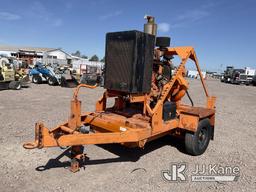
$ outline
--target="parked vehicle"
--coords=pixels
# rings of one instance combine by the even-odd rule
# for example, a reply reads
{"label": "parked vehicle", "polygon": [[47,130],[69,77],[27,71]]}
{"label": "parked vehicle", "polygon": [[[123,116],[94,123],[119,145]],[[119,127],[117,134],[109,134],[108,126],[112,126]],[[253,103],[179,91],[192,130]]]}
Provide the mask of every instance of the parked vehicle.
{"label": "parked vehicle", "polygon": [[86,73],[82,74],[80,81],[80,84],[84,84],[93,85],[98,84],[99,86],[103,86],[102,84],[103,80],[102,76],[100,74],[90,73]]}
{"label": "parked vehicle", "polygon": [[34,67],[34,68],[30,70],[30,76],[32,76],[32,82],[36,84],[39,84],[43,82],[43,81],[47,81],[48,84],[52,86],[56,85],[60,85],[64,87],[74,87],[78,84],[71,71],[68,67],[64,67],[60,68],[61,67],[56,67],[55,69],[50,66],[45,66],[41,63],[37,63]]}
{"label": "parked vehicle", "polygon": [[221,82],[235,84],[239,84],[240,74],[246,73],[245,72],[245,70],[243,69],[234,69],[234,67],[232,66],[227,66],[226,71],[225,69],[224,74],[221,78]]}
{"label": "parked vehicle", "polygon": [[243,74],[244,74],[245,70],[243,69],[234,69],[231,77],[231,82],[229,83],[236,84],[240,84],[240,75]]}
{"label": "parked vehicle", "polygon": [[27,85],[29,81],[29,77],[25,70],[23,69],[16,69],[15,65],[8,60],[8,58],[3,57],[1,58],[0,59],[0,89],[9,89],[18,90]]}
{"label": "parked vehicle", "polygon": [[221,82],[227,83],[231,81],[231,75],[234,68],[233,66],[227,66],[226,70],[224,72],[223,76],[221,78]]}
{"label": "parked vehicle", "polygon": [[256,86],[256,75],[254,75],[252,81],[252,85]]}
{"label": "parked vehicle", "polygon": [[242,74],[239,75],[238,84],[243,84],[248,85],[252,84],[252,82],[253,76],[242,73]]}
{"label": "parked vehicle", "polygon": [[103,86],[104,81],[103,78],[103,69],[98,70],[100,69],[99,68],[94,66],[86,66],[86,70],[81,70],[80,68],[81,76],[79,81],[81,85],[82,84],[94,85],[96,84],[100,86]]}
{"label": "parked vehicle", "polygon": [[252,84],[252,81],[255,74],[256,76],[256,70],[252,68],[249,67],[245,67],[245,72],[240,74],[239,83],[242,84],[248,85]]}

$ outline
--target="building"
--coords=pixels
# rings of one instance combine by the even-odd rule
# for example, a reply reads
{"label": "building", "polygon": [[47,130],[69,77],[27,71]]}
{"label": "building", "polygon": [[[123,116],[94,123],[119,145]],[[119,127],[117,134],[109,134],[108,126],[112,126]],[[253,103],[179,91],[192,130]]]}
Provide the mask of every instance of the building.
{"label": "building", "polygon": [[42,59],[45,52],[48,51],[52,50],[52,48],[48,48],[30,47],[18,46],[4,45],[0,45],[0,54],[9,57],[14,57],[18,59],[23,61],[28,64],[33,64],[34,59]]}
{"label": "building", "polygon": [[89,59],[82,58],[74,56],[71,57],[73,57],[72,62],[72,66],[75,71],[76,69],[77,74],[90,73],[97,73],[101,74],[104,67],[104,63],[103,62],[89,61]]}
{"label": "building", "polygon": [[66,65],[66,64],[70,65],[72,64],[73,56],[70,54],[66,52],[59,48],[57,49],[52,49],[43,53],[43,63],[48,64],[50,63],[51,64],[57,63],[59,65]]}
{"label": "building", "polygon": [[[200,78],[199,74],[197,70],[188,70],[187,73],[187,77],[191,78],[195,78],[196,79]],[[206,78],[206,72],[202,71],[201,72],[204,79]]]}
{"label": "building", "polygon": [[3,55],[9,57],[14,57],[30,65],[34,64],[38,61],[42,62],[45,64],[50,64],[56,63],[60,65],[71,64],[72,64],[72,56],[61,49],[59,47],[58,49],[54,48],[50,48],[32,47],[16,46],[4,45],[0,45],[0,55]]}
{"label": "building", "polygon": [[97,68],[101,70],[104,66],[104,62],[99,62],[89,61],[89,59],[87,59],[75,56],[72,55],[59,48],[51,48],[29,47],[19,46],[1,45],[0,43],[0,55],[3,55],[9,57],[14,57],[23,62],[24,62],[29,65],[33,65],[37,62],[40,62],[47,65],[49,64],[60,65],[69,65],[71,66],[80,73],[80,71],[88,70],[91,67]]}

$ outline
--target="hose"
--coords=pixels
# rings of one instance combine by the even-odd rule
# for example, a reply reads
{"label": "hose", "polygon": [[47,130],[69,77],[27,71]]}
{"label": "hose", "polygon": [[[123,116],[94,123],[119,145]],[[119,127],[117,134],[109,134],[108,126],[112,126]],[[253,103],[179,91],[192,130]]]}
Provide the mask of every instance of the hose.
{"label": "hose", "polygon": [[191,98],[189,93],[186,89],[186,93],[191,103],[191,104],[193,108],[194,104],[192,98]]}

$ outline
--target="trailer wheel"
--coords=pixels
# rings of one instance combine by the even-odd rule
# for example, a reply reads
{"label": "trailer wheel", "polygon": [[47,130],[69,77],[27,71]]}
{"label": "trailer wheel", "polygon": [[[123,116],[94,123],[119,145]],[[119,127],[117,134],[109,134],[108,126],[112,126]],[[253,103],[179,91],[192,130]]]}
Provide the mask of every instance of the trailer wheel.
{"label": "trailer wheel", "polygon": [[21,88],[21,83],[18,81],[11,81],[9,84],[9,88],[15,90],[20,90]]}
{"label": "trailer wheel", "polygon": [[54,77],[52,76],[48,78],[48,84],[52,86],[59,84],[58,83],[57,79]]}
{"label": "trailer wheel", "polygon": [[210,140],[212,131],[211,132],[212,126],[211,128],[210,122],[208,118],[207,118],[200,121],[196,132],[195,133],[187,132],[185,135],[185,146],[187,153],[188,153],[195,156],[203,154],[207,148]]}
{"label": "trailer wheel", "polygon": [[42,82],[42,77],[38,75],[33,75],[32,78],[32,82],[35,84],[41,84]]}

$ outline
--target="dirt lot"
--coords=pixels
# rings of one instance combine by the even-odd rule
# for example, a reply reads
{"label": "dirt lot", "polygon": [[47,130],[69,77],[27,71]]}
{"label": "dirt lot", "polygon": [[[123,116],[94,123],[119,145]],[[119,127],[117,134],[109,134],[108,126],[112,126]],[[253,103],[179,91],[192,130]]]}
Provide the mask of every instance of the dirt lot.
{"label": "dirt lot", "polygon": [[[65,150],[56,148],[37,150],[26,150],[22,148],[22,143],[33,139],[34,123],[39,120],[52,127],[66,120],[69,114],[69,104],[72,94],[72,89],[57,87],[51,87],[47,85],[33,85],[29,88],[18,91],[6,90],[0,92],[1,99],[0,110],[0,151],[0,187],[1,191],[186,191],[256,191],[256,123],[256,87],[239,86],[223,84],[218,81],[207,81],[210,93],[217,95],[217,108],[215,138],[210,144],[207,150],[203,155],[195,157],[182,153],[182,146],[168,136],[147,144],[144,150],[132,149],[126,149],[118,145],[86,146],[86,152],[90,158],[85,168],[74,174],[67,170],[67,157],[62,157],[58,162],[56,158]],[[188,166],[187,173],[189,177],[196,164],[202,165],[217,164],[223,166],[238,166],[240,170],[240,176],[237,182],[191,182],[190,176],[188,181],[183,183],[175,182],[165,182],[161,176],[161,171],[169,169],[171,162],[186,162]],[[83,90],[81,97],[85,110],[93,110],[95,101],[103,92],[102,87],[95,90]],[[190,88],[195,103],[204,103],[204,98],[200,84],[198,80],[192,80]]]}

